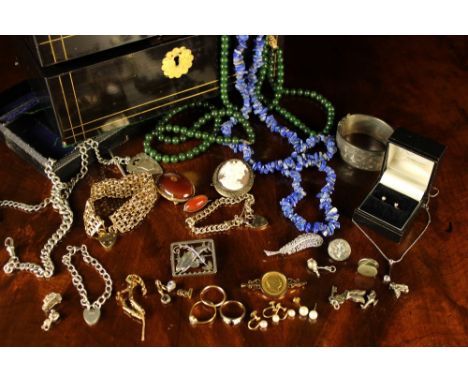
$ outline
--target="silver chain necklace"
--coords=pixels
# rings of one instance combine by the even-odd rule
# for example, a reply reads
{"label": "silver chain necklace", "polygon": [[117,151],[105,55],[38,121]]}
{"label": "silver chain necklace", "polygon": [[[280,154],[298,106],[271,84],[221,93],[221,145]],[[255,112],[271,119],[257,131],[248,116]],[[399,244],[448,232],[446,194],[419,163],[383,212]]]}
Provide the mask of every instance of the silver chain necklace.
{"label": "silver chain necklace", "polygon": [[109,160],[104,159],[100,154],[98,148],[99,143],[92,139],[88,139],[77,146],[74,150],[79,150],[81,159],[81,167],[79,173],[67,182],[62,182],[53,170],[54,160],[50,158],[45,167],[45,173],[52,184],[50,194],[50,196],[38,204],[32,205],[8,200],[0,201],[0,207],[6,207],[16,209],[28,213],[32,213],[40,211],[50,204],[61,215],[62,221],[59,227],[48,240],[40,252],[40,257],[41,265],[29,262],[21,262],[15,251],[14,241],[11,237],[7,237],[4,243],[10,258],[3,268],[4,272],[9,274],[16,270],[30,272],[39,278],[50,278],[54,272],[54,265],[51,259],[51,253],[55,247],[69,231],[73,222],[73,214],[68,201],[69,197],[77,183],[87,174],[89,160],[88,149],[92,149],[99,163],[105,165],[112,165],[129,164],[130,157],[113,157]]}
{"label": "silver chain necklace", "polygon": [[376,243],[364,230],[353,218],[352,221],[356,226],[373,245],[384,259],[388,262],[388,272],[384,275],[383,280],[384,283],[389,285],[389,289],[393,291],[398,299],[402,293],[409,293],[409,287],[405,284],[399,284],[392,282],[391,277],[391,273],[393,265],[400,263],[414,246],[421,238],[427,230],[431,222],[431,215],[429,209],[429,203],[430,199],[438,196],[439,190],[434,186],[435,191],[433,194],[429,194],[428,201],[422,206],[426,212],[427,216],[427,222],[426,224],[420,233],[416,238],[400,256],[400,257],[396,259],[392,259],[386,255],[380,247]]}
{"label": "silver chain necklace", "polygon": [[[86,323],[91,326],[96,324],[100,317],[100,310],[103,304],[111,297],[112,291],[112,281],[110,275],[98,261],[90,255],[85,244],[80,247],[72,246],[67,246],[67,254],[64,255],[61,262],[66,266],[71,275],[73,284],[77,290],[81,298],[80,303],[84,309],[83,313],[83,317]],[[88,294],[84,286],[82,277],[71,262],[72,256],[78,252],[81,252],[82,256],[84,262],[94,267],[99,274],[104,279],[105,285],[104,291],[101,295],[95,302],[91,303],[88,298]]]}

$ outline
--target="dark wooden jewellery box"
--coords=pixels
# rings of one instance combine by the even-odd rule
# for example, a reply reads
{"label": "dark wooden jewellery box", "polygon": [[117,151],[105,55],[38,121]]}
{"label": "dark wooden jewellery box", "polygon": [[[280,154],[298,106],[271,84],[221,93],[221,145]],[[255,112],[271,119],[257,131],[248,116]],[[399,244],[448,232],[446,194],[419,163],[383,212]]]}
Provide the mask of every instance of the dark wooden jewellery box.
{"label": "dark wooden jewellery box", "polygon": [[28,65],[38,84],[37,88],[43,90],[51,104],[57,128],[64,144],[73,144],[102,133],[128,126],[156,115],[173,105],[199,96],[211,94],[218,89],[217,68],[217,36],[36,36],[31,42],[27,43],[24,57],[29,57]]}
{"label": "dark wooden jewellery box", "polygon": [[[79,153],[72,152],[74,144],[91,137],[98,141],[103,152],[128,141],[129,137],[142,132],[142,128],[150,126],[142,122],[156,117],[172,106],[193,100],[215,96],[218,92],[218,36],[30,36],[20,38],[20,64],[26,67],[32,78],[28,83],[19,85],[0,96],[0,132],[9,147],[42,172],[48,157],[57,160],[53,170],[65,181],[79,171],[80,163]],[[163,70],[163,62],[166,57],[166,64]],[[30,113],[38,108],[42,111]]]}
{"label": "dark wooden jewellery box", "polygon": [[399,242],[408,230],[419,209],[427,202],[437,170],[439,162],[445,151],[445,146],[424,137],[400,128],[393,133],[389,140],[381,172],[376,184],[360,205],[354,212],[353,216],[354,222],[367,225],[395,242]]}

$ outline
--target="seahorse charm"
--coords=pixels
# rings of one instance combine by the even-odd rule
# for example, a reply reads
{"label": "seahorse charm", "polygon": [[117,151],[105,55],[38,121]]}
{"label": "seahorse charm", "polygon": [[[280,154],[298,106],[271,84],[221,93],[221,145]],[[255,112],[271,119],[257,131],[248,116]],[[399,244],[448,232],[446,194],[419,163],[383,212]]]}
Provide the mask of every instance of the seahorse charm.
{"label": "seahorse charm", "polygon": [[145,341],[145,311],[142,306],[137,303],[134,299],[133,292],[134,288],[138,285],[141,287],[142,295],[146,297],[147,290],[143,280],[137,275],[131,274],[126,277],[126,281],[128,285],[126,289],[117,292],[116,299],[119,304],[123,309],[124,313],[130,317],[139,320],[142,324],[141,341]]}

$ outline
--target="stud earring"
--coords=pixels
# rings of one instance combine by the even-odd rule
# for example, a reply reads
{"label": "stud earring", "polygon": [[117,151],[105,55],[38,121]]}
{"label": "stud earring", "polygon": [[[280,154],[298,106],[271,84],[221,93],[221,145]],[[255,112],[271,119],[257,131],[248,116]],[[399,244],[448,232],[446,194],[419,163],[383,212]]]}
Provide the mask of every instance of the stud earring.
{"label": "stud earring", "polygon": [[299,307],[298,312],[300,317],[304,318],[308,316],[309,312],[309,308],[307,306],[303,305],[301,305],[301,301],[300,297],[296,297],[293,299],[293,303],[297,305]]}
{"label": "stud earring", "polygon": [[399,207],[399,203],[397,202],[396,203],[395,201],[394,206],[397,210]]}
{"label": "stud earring", "polygon": [[318,317],[318,313],[316,309],[317,307],[317,303],[315,303],[313,310],[310,310],[308,316],[311,321],[316,321]]}
{"label": "stud earring", "polygon": [[295,318],[296,314],[296,311],[293,309],[288,309],[287,312],[287,316],[290,318]]}
{"label": "stud earring", "polygon": [[59,293],[53,292],[45,296],[42,307],[43,312],[47,315],[47,317],[42,324],[41,329],[45,331],[49,331],[53,323],[57,322],[60,318],[60,314],[53,308],[62,302],[62,297]]}
{"label": "stud earring", "polygon": [[138,286],[140,286],[142,295],[146,297],[147,290],[143,280],[139,275],[131,274],[126,277],[127,288],[121,291],[117,291],[116,299],[118,303],[123,309],[124,313],[130,317],[142,322],[141,323],[142,325],[141,337],[141,341],[145,341],[145,311],[142,306],[137,303],[134,299],[133,290]]}
{"label": "stud earring", "polygon": [[382,196],[381,199],[382,201],[386,201],[387,200],[386,196]]}

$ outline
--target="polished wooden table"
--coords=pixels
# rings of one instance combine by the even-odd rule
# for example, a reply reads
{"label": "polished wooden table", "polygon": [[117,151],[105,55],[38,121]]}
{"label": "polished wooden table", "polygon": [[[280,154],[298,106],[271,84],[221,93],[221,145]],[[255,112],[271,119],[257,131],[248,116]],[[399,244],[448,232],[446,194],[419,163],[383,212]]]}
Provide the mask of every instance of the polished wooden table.
{"label": "polished wooden table", "polygon": [[[214,235],[218,258],[218,273],[214,276],[177,279],[181,287],[196,289],[192,301],[176,297],[170,305],[162,306],[154,285],[155,278],[167,281],[171,278],[169,251],[170,243],[192,238],[185,226],[182,207],[160,199],[144,222],[133,231],[121,236],[111,252],[105,252],[96,241],[86,237],[83,227],[82,212],[92,183],[109,176],[119,176],[116,170],[92,166],[87,177],[77,186],[70,199],[76,218],[71,231],[52,253],[57,274],[49,280],[38,280],[30,273],[0,274],[0,345],[127,346],[153,345],[158,346],[315,346],[449,346],[468,345],[468,228],[467,223],[468,169],[468,39],[453,37],[286,37],[286,86],[315,89],[333,101],[338,119],[348,113],[364,113],[380,117],[395,127],[404,127],[445,144],[448,148],[437,175],[436,184],[440,189],[440,196],[431,202],[432,224],[422,239],[393,271],[393,280],[409,284],[410,293],[398,299],[377,279],[366,279],[356,273],[356,262],[363,257],[372,257],[380,262],[380,277],[385,273],[386,265],[374,248],[352,224],[350,218],[354,209],[370,189],[378,174],[354,170],[344,164],[337,154],[332,163],[338,177],[334,201],[341,213],[342,228],[334,235],[349,240],[353,255],[333,274],[323,273],[319,279],[306,270],[305,261],[312,256],[321,264],[329,264],[326,245],[284,258],[266,258],[263,249],[277,249],[298,234],[293,225],[282,217],[278,201],[290,192],[289,183],[277,175],[257,176],[252,191],[256,198],[255,211],[269,219],[270,228],[258,232],[242,229]],[[300,296],[307,306],[318,304],[319,317],[316,323],[298,319],[286,320],[264,332],[250,332],[244,323],[238,327],[226,327],[219,319],[210,326],[192,328],[188,321],[188,313],[201,288],[209,284],[221,285],[230,297],[244,302],[249,311],[266,307],[269,301],[257,293],[241,289],[239,284],[271,270],[278,270],[289,276],[308,280],[308,286],[301,292],[290,293],[280,301],[291,307],[293,296]],[[67,245],[86,244],[91,252],[108,270],[114,283],[114,295],[103,307],[101,321],[92,328],[84,323],[78,294],[61,260]],[[8,209],[0,209],[0,237],[13,236],[21,259],[37,262],[40,249],[59,224],[59,217],[50,207],[38,213],[29,215]],[[36,203],[48,196],[50,185],[45,177],[0,143],[0,198]],[[124,288],[124,279],[128,273],[138,273],[144,280],[150,292],[145,299],[138,298],[147,311],[146,342],[140,343],[140,324],[124,315],[115,300],[115,291]],[[217,164],[232,155],[226,148],[216,147],[200,157],[182,164],[163,166],[168,170],[183,172],[196,179],[198,191],[214,199],[217,194],[210,185],[211,174]],[[327,301],[333,284],[341,291],[345,289],[376,289],[379,301],[377,306],[364,310],[350,301],[336,312]],[[0,41],[3,53],[0,59],[0,86],[4,89],[25,77],[21,65],[15,66],[11,39],[4,37]],[[64,301],[57,307],[63,319],[47,333],[40,329],[44,316],[41,307],[44,296],[51,291],[61,292]],[[305,187],[309,195],[299,209],[309,220],[321,219],[313,194],[319,190],[323,178],[311,169],[305,172]],[[407,238],[399,245],[372,234],[391,257],[397,257],[418,233],[426,221],[421,212]],[[256,148],[263,159],[277,157],[287,152],[286,146],[259,127],[262,145]],[[76,259],[92,301],[102,292],[103,282],[94,271]],[[297,103],[289,102],[290,109],[316,127],[324,121],[306,102]],[[142,150],[142,136],[115,150],[118,155],[134,155]],[[235,211],[225,210],[214,216],[213,220],[226,218]],[[0,248],[0,263],[7,262],[7,252]]]}

